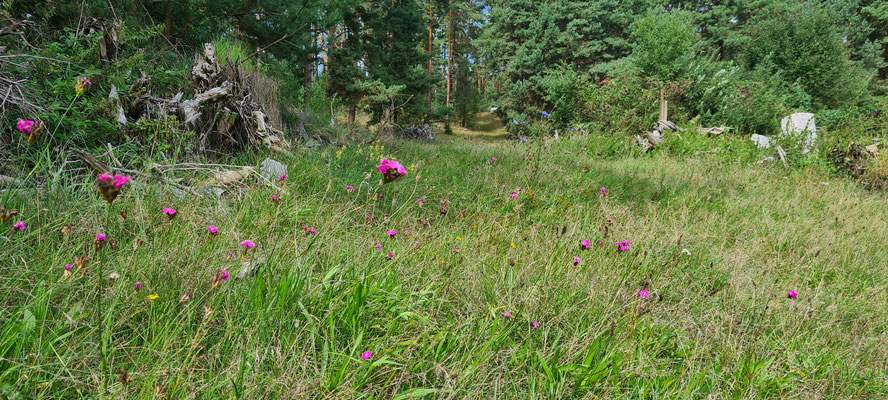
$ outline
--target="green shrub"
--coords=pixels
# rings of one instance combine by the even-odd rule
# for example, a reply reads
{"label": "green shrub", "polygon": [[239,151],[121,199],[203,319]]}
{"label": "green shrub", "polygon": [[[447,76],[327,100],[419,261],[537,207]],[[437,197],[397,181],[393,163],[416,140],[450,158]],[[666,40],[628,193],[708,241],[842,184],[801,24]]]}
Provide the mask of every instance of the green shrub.
{"label": "green shrub", "polygon": [[813,105],[817,108],[834,108],[856,104],[865,94],[872,77],[872,72],[867,72],[859,62],[851,60],[849,50],[842,35],[833,23],[835,19],[828,9],[814,2],[804,3],[785,1],[770,6],[772,11],[760,14],[748,27],[749,40],[746,44],[743,58],[749,69],[757,71],[764,77],[779,77],[788,87],[796,83],[811,97]]}

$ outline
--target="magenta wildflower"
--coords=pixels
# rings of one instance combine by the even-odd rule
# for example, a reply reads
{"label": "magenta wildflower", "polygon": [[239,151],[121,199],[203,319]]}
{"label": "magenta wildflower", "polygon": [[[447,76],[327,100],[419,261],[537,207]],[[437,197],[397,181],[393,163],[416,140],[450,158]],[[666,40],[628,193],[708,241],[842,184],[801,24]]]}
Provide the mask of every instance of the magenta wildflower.
{"label": "magenta wildflower", "polygon": [[406,169],[399,163],[395,161],[386,159],[382,159],[377,169],[383,176],[383,183],[390,183],[405,175],[406,175]]}
{"label": "magenta wildflower", "polygon": [[609,194],[609,192],[607,188],[605,187],[601,187],[600,190],[600,196],[603,197],[607,197]]}
{"label": "magenta wildflower", "polygon": [[281,200],[279,196],[277,195],[271,195],[270,198],[275,206],[279,206],[281,204]]}
{"label": "magenta wildflower", "polygon": [[68,272],[70,272],[72,270],[73,266],[72,264],[67,264],[64,266],[64,270]]}
{"label": "magenta wildflower", "polygon": [[512,314],[508,311],[506,311],[505,313],[504,311],[503,317],[506,318],[511,318]]}
{"label": "magenta wildflower", "polygon": [[612,225],[614,223],[614,219],[610,218],[607,218],[606,220],[607,224]]}
{"label": "magenta wildflower", "polygon": [[390,230],[385,233],[390,237],[394,238],[396,236],[397,232],[394,230]]}
{"label": "magenta wildflower", "polygon": [[209,232],[211,236],[215,236],[218,234],[218,230],[216,226],[215,225],[211,225],[206,228],[208,232]]}
{"label": "magenta wildflower", "polygon": [[392,260],[394,258],[394,254],[392,253],[388,253],[388,255],[386,256],[388,260]]}
{"label": "magenta wildflower", "polygon": [[246,249],[251,249],[255,247],[256,246],[255,243],[249,240],[245,240],[240,243],[240,246],[245,248]]}
{"label": "magenta wildflower", "polygon": [[532,323],[531,321],[531,326],[534,328],[539,328],[540,326],[539,322],[537,321],[533,321]]}
{"label": "magenta wildflower", "polygon": [[580,245],[582,250],[588,250],[591,248],[591,244],[589,240],[583,240]]}
{"label": "magenta wildflower", "polygon": [[103,246],[107,240],[107,237],[103,234],[97,234],[94,240],[94,249],[97,253],[98,252],[103,248]]}
{"label": "magenta wildflower", "polygon": [[645,289],[646,290],[640,290],[637,292],[639,297],[642,298],[646,299],[649,298],[649,291]]}
{"label": "magenta wildflower", "polygon": [[574,266],[577,266],[581,261],[582,260],[578,257],[574,257],[572,261],[573,261]]}
{"label": "magenta wildflower", "polygon": [[361,357],[364,360],[370,360],[368,359],[372,358],[372,352],[368,350],[369,351],[366,351],[362,352]]}
{"label": "magenta wildflower", "polygon": [[629,251],[630,242],[628,241],[623,241],[619,242],[614,243],[617,245],[619,253],[620,252],[624,252]]}
{"label": "magenta wildflower", "polygon": [[22,133],[27,136],[31,136],[33,133],[33,128],[36,122],[29,120],[23,120],[19,119],[17,123],[17,129]]}
{"label": "magenta wildflower", "polygon": [[793,291],[794,290],[790,290],[786,292],[788,293],[787,294],[788,298],[792,299],[796,299],[798,295],[797,292]]}
{"label": "magenta wildflower", "polygon": [[345,188],[347,192],[351,193],[355,191],[354,187],[350,186],[352,185],[347,185]]}
{"label": "magenta wildflower", "polygon": [[279,176],[278,180],[279,184],[283,185],[284,181],[288,178],[288,175],[284,174],[283,174]]}
{"label": "magenta wildflower", "polygon": [[419,206],[423,206],[424,204],[424,200],[420,198],[421,199],[417,199],[417,203]]}
{"label": "magenta wildflower", "polygon": [[17,221],[13,226],[13,231],[22,231],[26,229],[26,227],[23,221]]}
{"label": "magenta wildflower", "polygon": [[142,288],[142,284],[139,282],[135,282],[133,286],[134,290],[137,291],[141,290]]}
{"label": "magenta wildflower", "polygon": [[495,157],[493,157],[492,160],[493,163],[497,162],[497,158]]}
{"label": "magenta wildflower", "polygon": [[514,191],[508,196],[513,199],[517,199],[518,195],[516,191]]}
{"label": "magenta wildflower", "polygon": [[173,220],[176,216],[178,212],[174,209],[170,208],[163,208],[162,212],[167,216],[169,220]]}

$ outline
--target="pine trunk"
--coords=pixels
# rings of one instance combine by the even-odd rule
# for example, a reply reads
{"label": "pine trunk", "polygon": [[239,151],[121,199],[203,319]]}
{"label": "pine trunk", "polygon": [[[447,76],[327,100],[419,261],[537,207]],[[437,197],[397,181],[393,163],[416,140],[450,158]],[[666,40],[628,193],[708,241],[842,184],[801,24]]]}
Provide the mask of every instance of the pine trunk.
{"label": "pine trunk", "polygon": [[453,39],[453,19],[452,0],[450,0],[449,21],[449,34],[448,43],[447,66],[447,77],[446,100],[446,106],[449,107],[450,106],[452,82],[452,61]]}
{"label": "pine trunk", "polygon": [[[433,61],[432,63],[433,55],[433,7],[430,2],[428,15],[429,17],[428,44],[428,54],[429,58],[428,63],[428,76],[430,79],[432,75]],[[432,107],[432,89],[430,86],[428,93],[428,108],[431,113]]]}

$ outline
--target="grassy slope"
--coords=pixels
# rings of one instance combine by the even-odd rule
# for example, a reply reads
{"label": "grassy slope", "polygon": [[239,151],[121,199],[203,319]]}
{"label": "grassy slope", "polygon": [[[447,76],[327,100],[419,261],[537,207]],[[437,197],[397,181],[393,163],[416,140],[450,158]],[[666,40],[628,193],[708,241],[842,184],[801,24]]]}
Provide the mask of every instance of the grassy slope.
{"label": "grassy slope", "polygon": [[[888,324],[885,198],[808,170],[785,172],[779,168],[752,167],[710,156],[687,160],[658,155],[641,158],[592,158],[589,139],[564,140],[549,147],[445,138],[442,145],[401,143],[386,149],[357,147],[306,152],[286,161],[291,167],[281,207],[275,208],[267,197],[279,191],[266,185],[220,202],[173,198],[156,186],[134,181],[108,213],[89,183],[29,197],[4,198],[3,203],[20,209],[29,229],[0,246],[0,292],[4,293],[0,350],[0,395],[49,398],[95,396],[100,385],[106,397],[149,398],[164,392],[170,398],[303,398],[384,398],[425,394],[441,398],[885,398],[888,394]],[[107,374],[102,376],[96,323],[98,263],[122,276],[105,291]],[[260,265],[256,277],[210,286],[216,270],[228,269],[234,277],[242,261],[228,258],[246,238],[259,245],[247,258]],[[373,168],[381,156],[391,156],[411,167],[407,178],[380,188]],[[62,280],[62,266],[87,253],[93,258],[85,278]],[[105,233],[121,247],[90,254],[95,234]],[[605,246],[581,252],[582,239],[605,240]],[[631,240],[631,252],[616,254],[613,241]],[[168,223],[160,208],[177,207],[180,217]],[[131,384],[122,386],[116,371],[127,369]],[[217,224],[221,235],[211,239],[203,227]],[[606,217],[615,219],[607,239],[602,238]],[[67,223],[75,226],[69,240],[59,231]],[[304,236],[302,226],[314,227],[320,235]],[[601,185],[611,190],[607,200],[597,196]],[[640,300],[637,290],[648,288],[652,298]],[[438,214],[441,201],[449,202],[447,215]],[[786,299],[790,288],[800,293],[797,300]],[[368,362],[359,358],[367,349],[374,353]],[[399,231],[393,240],[384,235],[390,228]],[[178,300],[188,291],[193,297],[184,304]],[[507,196],[520,187],[518,200]]]}

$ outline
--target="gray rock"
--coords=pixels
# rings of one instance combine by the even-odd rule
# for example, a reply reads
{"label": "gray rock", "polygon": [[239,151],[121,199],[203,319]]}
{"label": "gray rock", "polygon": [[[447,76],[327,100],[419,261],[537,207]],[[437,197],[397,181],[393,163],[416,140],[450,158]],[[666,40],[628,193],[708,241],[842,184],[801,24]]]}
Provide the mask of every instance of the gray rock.
{"label": "gray rock", "polygon": [[766,136],[761,135],[757,134],[752,134],[751,137],[752,142],[759,148],[770,148],[771,146],[771,139]]}
{"label": "gray rock", "polygon": [[267,179],[272,181],[276,181],[281,175],[287,174],[288,169],[286,165],[279,162],[270,158],[266,158],[261,164],[259,171],[261,175]]}
{"label": "gray rock", "polygon": [[814,118],[814,114],[808,113],[795,113],[781,119],[781,132],[780,139],[791,138],[797,139],[801,148],[802,154],[807,154],[816,146],[817,130]]}

